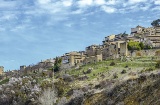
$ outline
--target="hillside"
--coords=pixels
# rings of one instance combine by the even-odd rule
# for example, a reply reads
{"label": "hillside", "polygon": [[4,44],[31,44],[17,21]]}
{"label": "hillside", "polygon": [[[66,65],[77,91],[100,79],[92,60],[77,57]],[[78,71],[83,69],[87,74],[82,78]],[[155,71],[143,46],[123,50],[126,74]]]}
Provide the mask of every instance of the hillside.
{"label": "hillside", "polygon": [[158,58],[154,57],[137,57],[133,58],[129,58],[110,60],[103,61],[89,64],[81,66],[77,66],[67,70],[62,70],[54,74],[54,78],[48,74],[41,73],[37,72],[31,72],[28,74],[23,73],[19,76],[17,78],[10,76],[0,82],[0,104],[7,105],[53,105],[53,103],[56,105],[82,105],[80,104],[87,105],[113,105],[117,104],[118,105],[137,105],[141,104],[148,105],[148,104],[153,105],[158,105],[159,101],[158,98],[160,95],[159,93],[160,73],[158,68],[155,68],[156,62]]}

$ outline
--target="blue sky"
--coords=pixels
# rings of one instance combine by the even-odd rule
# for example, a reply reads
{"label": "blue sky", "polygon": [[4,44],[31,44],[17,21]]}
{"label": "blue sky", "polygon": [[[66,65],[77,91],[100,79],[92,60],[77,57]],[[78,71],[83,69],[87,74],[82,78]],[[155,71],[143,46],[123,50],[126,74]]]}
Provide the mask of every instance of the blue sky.
{"label": "blue sky", "polygon": [[4,66],[5,70],[9,70],[18,69],[20,65],[24,65],[35,64],[40,61],[49,58],[53,58],[61,55],[67,52],[85,50],[85,47],[94,44],[101,44],[101,43],[105,36],[112,34],[116,34],[125,32],[130,33],[130,28],[136,27],[137,25],[141,25],[146,27],[150,27],[150,23],[154,20],[160,18],[160,0],[0,0],[0,46],[1,44],[0,53],[0,65]]}

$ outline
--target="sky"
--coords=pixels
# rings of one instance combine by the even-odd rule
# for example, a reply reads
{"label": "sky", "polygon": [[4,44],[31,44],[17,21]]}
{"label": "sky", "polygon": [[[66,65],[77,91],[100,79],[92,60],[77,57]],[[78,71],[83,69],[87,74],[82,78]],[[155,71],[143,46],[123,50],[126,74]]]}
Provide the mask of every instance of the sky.
{"label": "sky", "polygon": [[10,70],[19,69],[19,65],[26,65],[35,64],[42,60],[55,57],[60,56],[67,52],[85,50],[85,46],[86,47],[93,44],[102,44],[103,39],[107,36],[113,34],[117,34],[125,32],[130,34],[130,29],[135,27],[139,25],[146,27],[151,27],[151,23],[152,21],[160,18],[160,0],[0,0],[0,65],[4,67],[5,70]]}

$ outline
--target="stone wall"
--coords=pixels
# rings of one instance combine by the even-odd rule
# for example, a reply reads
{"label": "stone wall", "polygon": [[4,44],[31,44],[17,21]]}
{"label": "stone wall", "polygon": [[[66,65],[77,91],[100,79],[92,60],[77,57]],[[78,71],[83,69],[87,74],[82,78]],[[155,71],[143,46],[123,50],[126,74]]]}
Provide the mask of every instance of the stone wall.
{"label": "stone wall", "polygon": [[156,56],[156,51],[160,50],[160,49],[152,49],[148,50],[144,50],[136,51],[138,50],[132,51],[128,51],[128,56],[136,57],[139,56],[147,56],[151,57],[152,56]]}
{"label": "stone wall", "polygon": [[4,67],[2,66],[0,66],[0,75],[2,75],[4,71]]}

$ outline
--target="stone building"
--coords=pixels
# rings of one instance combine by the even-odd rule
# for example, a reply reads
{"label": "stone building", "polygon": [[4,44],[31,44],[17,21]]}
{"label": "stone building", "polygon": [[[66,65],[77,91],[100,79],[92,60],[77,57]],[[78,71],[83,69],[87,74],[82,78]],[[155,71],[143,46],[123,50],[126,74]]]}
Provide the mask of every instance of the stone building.
{"label": "stone building", "polygon": [[21,67],[20,65],[20,71],[24,71],[26,67],[26,65],[22,65]]}
{"label": "stone building", "polygon": [[97,62],[102,61],[102,50],[103,46],[101,45],[93,45],[86,47],[86,56],[84,60],[84,64],[90,63],[94,63]]}
{"label": "stone building", "polygon": [[103,42],[103,44],[107,42],[111,42],[114,41],[115,37],[116,39],[116,35],[112,34],[114,35],[110,35],[106,37],[105,38]]}
{"label": "stone building", "polygon": [[86,53],[87,57],[98,55],[100,55],[102,53],[101,49],[102,51],[102,46],[98,45],[92,45],[87,47],[86,48]]}
{"label": "stone building", "polygon": [[127,42],[122,42],[124,43],[120,43],[120,56],[128,56],[128,53]]}
{"label": "stone building", "polygon": [[99,62],[102,61],[102,54],[98,55],[96,55],[88,57],[87,56],[84,60],[84,64],[93,63]]}
{"label": "stone building", "polygon": [[108,59],[112,59],[119,58],[121,56],[127,56],[127,50],[128,52],[127,43],[128,36],[123,37],[122,34],[117,34],[119,35],[112,35],[104,38],[106,39],[103,41],[102,58],[104,60]]}
{"label": "stone building", "polygon": [[86,56],[84,51],[81,51],[79,52],[74,51],[72,52],[67,53],[61,57],[62,59],[62,63],[67,65],[70,66],[80,65],[84,63],[83,62]]}
{"label": "stone building", "polygon": [[4,67],[2,66],[0,66],[0,74],[1,76],[4,72]]}
{"label": "stone building", "polygon": [[154,48],[160,48],[160,26],[157,26],[153,28],[155,29],[153,33],[155,34],[151,34],[147,36],[145,37],[152,42],[153,49]]}
{"label": "stone building", "polygon": [[[139,40],[139,38],[141,42],[144,42],[146,39],[146,41],[150,41],[149,42],[153,48],[160,48],[160,26],[150,27],[146,28],[141,26],[137,26],[136,28],[131,28],[131,35],[134,35],[134,37],[139,37],[136,39]],[[145,44],[146,43],[148,42],[145,42]],[[133,38],[135,39],[137,38]]]}

